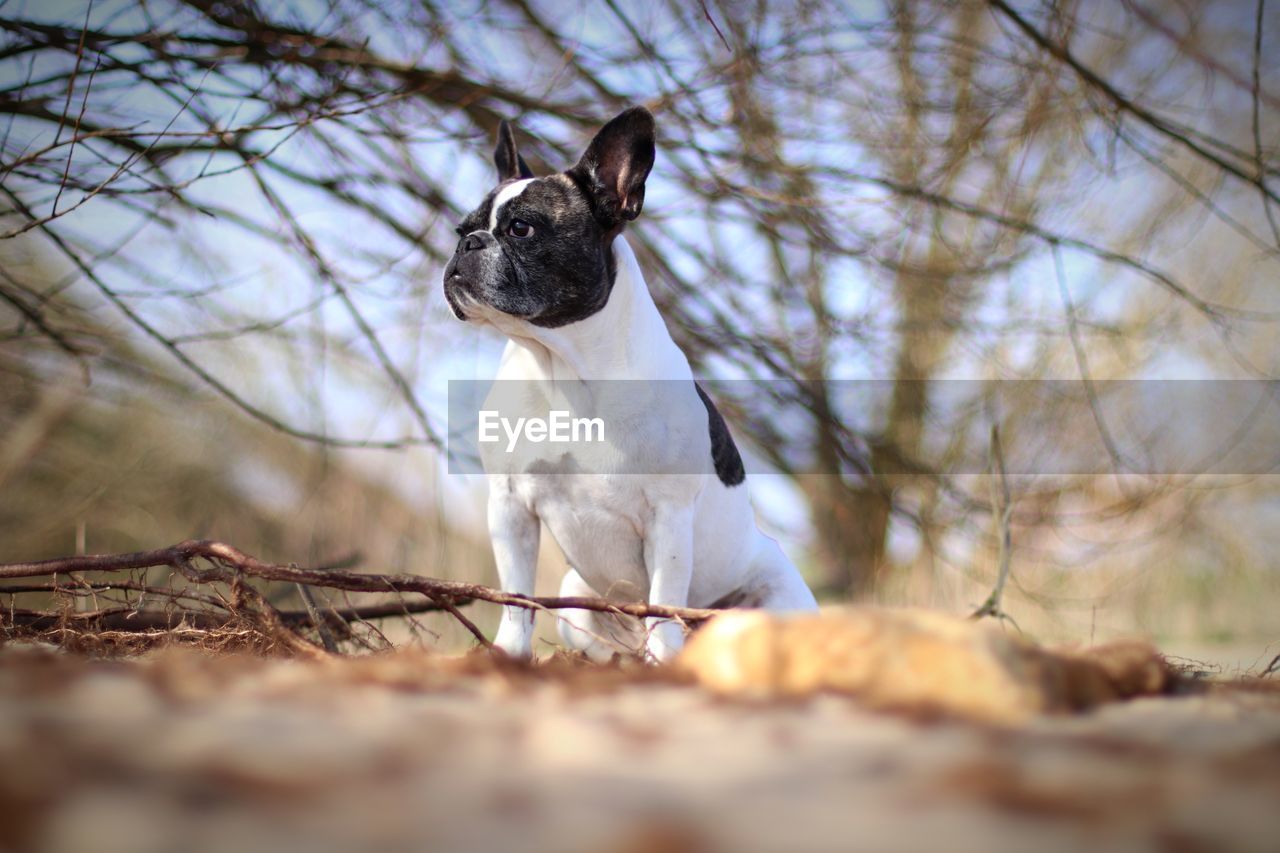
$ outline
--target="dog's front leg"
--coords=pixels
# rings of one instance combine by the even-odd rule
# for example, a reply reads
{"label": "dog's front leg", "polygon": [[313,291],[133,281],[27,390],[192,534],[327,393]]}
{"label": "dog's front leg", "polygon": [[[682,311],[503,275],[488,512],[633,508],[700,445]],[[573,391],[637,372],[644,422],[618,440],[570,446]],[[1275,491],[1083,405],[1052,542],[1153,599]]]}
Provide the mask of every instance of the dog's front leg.
{"label": "dog's front leg", "polygon": [[[694,511],[691,506],[665,507],[660,505],[656,510],[652,526],[645,540],[645,559],[650,581],[649,603],[683,607],[687,604],[692,571],[693,532]],[[671,620],[651,617],[646,620],[647,637],[646,650],[649,658],[658,662],[664,662],[674,657],[684,645],[683,625]]]}
{"label": "dog's front leg", "polygon": [[[537,517],[514,492],[508,477],[493,477],[490,482],[488,506],[488,522],[501,588],[507,592],[533,596],[540,534],[540,523]],[[495,641],[497,647],[515,657],[530,658],[534,618],[534,611],[505,605]]]}

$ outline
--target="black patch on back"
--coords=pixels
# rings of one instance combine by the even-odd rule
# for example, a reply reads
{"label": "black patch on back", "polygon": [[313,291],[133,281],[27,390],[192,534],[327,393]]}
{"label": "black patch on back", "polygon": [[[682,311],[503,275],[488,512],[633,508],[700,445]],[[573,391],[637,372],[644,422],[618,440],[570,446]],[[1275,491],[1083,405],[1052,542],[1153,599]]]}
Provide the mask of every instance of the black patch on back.
{"label": "black patch on back", "polygon": [[725,595],[708,605],[708,609],[757,608],[763,607],[759,592],[739,589]]}
{"label": "black patch on back", "polygon": [[712,401],[699,384],[695,382],[695,387],[699,396],[707,410],[708,416],[712,458],[717,476],[726,487],[732,487],[743,483],[745,479],[745,469],[740,455],[726,422]]}

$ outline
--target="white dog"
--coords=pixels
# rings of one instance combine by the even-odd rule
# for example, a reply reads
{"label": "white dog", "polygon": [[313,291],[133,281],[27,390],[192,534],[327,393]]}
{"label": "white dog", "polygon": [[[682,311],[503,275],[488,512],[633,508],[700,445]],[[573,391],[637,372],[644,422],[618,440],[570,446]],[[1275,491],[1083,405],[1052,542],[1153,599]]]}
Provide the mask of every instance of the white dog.
{"label": "white dog", "polygon": [[[481,447],[490,482],[488,520],[501,584],[506,591],[533,595],[541,523],[546,525],[572,566],[562,584],[561,595],[594,595],[666,605],[704,607],[751,606],[782,610],[815,609],[815,598],[777,543],[757,529],[741,460],[722,416],[694,381],[689,363],[668,332],[621,230],[641,212],[646,179],[654,161],[654,121],[648,110],[632,107],[602,127],[577,165],[562,173],[535,179],[519,154],[510,126],[501,125],[495,158],[500,183],[456,229],[461,239],[443,277],[446,299],[458,318],[492,325],[509,337],[497,379],[531,410],[604,413],[605,443],[596,447],[527,442],[510,451],[505,442]],[[644,630],[645,649],[657,662],[669,659],[683,646],[683,629],[671,621],[651,619],[644,625],[580,610],[560,623],[563,640],[598,660],[613,655],[611,643]],[[530,655],[533,611],[507,607],[495,643],[510,655]]]}

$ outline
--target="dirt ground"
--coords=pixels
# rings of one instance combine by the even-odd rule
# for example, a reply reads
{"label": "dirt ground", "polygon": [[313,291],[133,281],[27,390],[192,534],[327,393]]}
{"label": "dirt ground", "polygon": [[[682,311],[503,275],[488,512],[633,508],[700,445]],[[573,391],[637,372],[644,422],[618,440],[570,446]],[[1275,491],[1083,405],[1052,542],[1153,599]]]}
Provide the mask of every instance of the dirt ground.
{"label": "dirt ground", "polygon": [[1280,693],[1259,683],[1252,689],[1130,701],[1080,716],[1044,718],[1011,728],[866,712],[845,697],[828,695],[784,703],[728,701],[653,668],[590,669],[563,661],[533,669],[408,652],[332,662],[277,661],[172,650],[129,661],[102,661],[13,644],[0,649],[0,847],[13,850],[142,853],[173,851],[479,850],[594,851],[936,850],[963,851],[1280,851]]}

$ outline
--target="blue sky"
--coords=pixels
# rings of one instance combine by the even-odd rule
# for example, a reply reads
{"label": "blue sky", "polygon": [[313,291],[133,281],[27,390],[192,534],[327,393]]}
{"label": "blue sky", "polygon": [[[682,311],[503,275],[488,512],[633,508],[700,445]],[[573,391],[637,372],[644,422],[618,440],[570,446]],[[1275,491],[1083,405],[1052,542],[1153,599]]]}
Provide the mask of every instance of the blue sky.
{"label": "blue sky", "polygon": [[[114,269],[111,283],[120,289],[205,288],[216,282],[235,282],[207,301],[138,299],[134,303],[145,316],[176,334],[253,318],[282,317],[318,299],[321,307],[285,326],[300,333],[322,327],[336,340],[355,339],[351,318],[297,255],[228,222],[192,214],[180,217],[178,231],[202,249],[197,255],[156,226],[135,234],[138,218],[119,206],[94,200],[57,224],[106,247],[130,238],[123,252],[146,260],[156,280],[131,282],[128,268]],[[272,178],[286,203],[317,237],[326,256],[358,282],[360,307],[443,431],[447,381],[491,377],[503,342],[494,334],[460,326],[449,315],[439,294],[440,264],[410,255],[387,271],[360,255],[398,242],[370,219],[356,219],[323,194]],[[347,371],[322,363],[290,366],[276,346],[255,335],[234,344],[191,345],[188,351],[252,399],[305,425],[349,437],[388,438],[414,432],[415,426],[393,391],[375,372]],[[976,322],[1002,320],[1013,314],[1060,320],[1062,308],[1051,256],[1039,250],[994,281],[973,314]],[[1064,268],[1074,302],[1095,319],[1121,318],[1137,306],[1161,305],[1150,284],[1079,252],[1064,251]],[[1143,214],[1161,187],[1150,171],[1128,164],[1086,197],[1086,202],[1057,212],[1053,225],[1069,232],[1097,230],[1099,220],[1121,226]],[[458,144],[439,128],[427,126],[410,148],[434,175],[444,175],[455,198],[479,200],[492,184],[491,141],[477,136]],[[456,28],[473,44],[469,61],[490,68],[531,94],[556,90],[558,69],[526,66],[512,45],[521,25],[513,19],[510,29],[467,26],[475,15],[493,10],[480,4],[450,7]],[[836,311],[891,323],[893,306],[882,283],[862,264],[843,260],[832,265],[830,299]],[[646,213],[682,234],[704,240],[708,224],[674,180],[673,152],[660,152],[646,202]],[[696,41],[710,36],[705,27],[628,5],[643,32],[667,46],[698,80]],[[239,171],[193,184],[191,195],[268,223],[273,218],[247,174]],[[1147,353],[1143,375],[1184,378],[1222,375],[1223,365],[1191,345]],[[806,129],[798,159],[863,165],[863,155],[835,123]],[[783,478],[758,477],[755,491],[766,514],[796,536],[803,536],[804,506]],[[619,29],[598,8],[574,6],[559,22],[588,49],[606,54]],[[891,348],[842,347],[832,378],[884,378]],[[155,129],[174,116],[174,105],[144,91],[113,92],[119,113]],[[880,228],[892,229],[894,208],[883,191],[863,188],[858,194],[828,199],[833,208],[863,216],[884,216]],[[767,270],[762,248],[749,225],[716,222],[718,237],[736,248],[744,270]],[[959,345],[946,373],[950,378],[987,377],[991,369],[980,333]],[[130,3],[102,0],[94,4],[91,21],[125,29],[141,20]],[[86,8],[80,3],[11,3],[7,7],[78,25]],[[671,84],[659,71],[644,71],[639,78],[620,66],[609,83],[630,92],[656,91]],[[281,163],[306,168],[318,157],[315,146],[302,137],[284,143],[273,156]],[[1159,260],[1177,269],[1186,254],[1202,253],[1210,230],[1193,223],[1184,243]],[[406,34],[375,27],[370,44],[390,56],[404,54]],[[1025,337],[1005,340],[1005,357],[1015,365],[1033,357],[1036,341]],[[254,120],[245,102],[230,96],[219,104],[227,125]],[[565,128],[544,116],[527,116],[525,128],[555,138],[566,138]],[[401,195],[386,193],[385,204],[407,220],[420,220],[422,211]],[[1238,94],[1226,89],[1206,114],[1239,111]],[[442,246],[452,243],[452,221],[446,216],[428,234]],[[691,273],[698,267],[673,246],[664,246],[677,268]],[[280,4],[302,18],[318,14],[320,3]],[[767,313],[762,289],[745,295],[747,310]],[[850,16],[877,17],[880,5],[855,2]],[[448,60],[438,48],[408,58],[442,65]],[[732,377],[731,365],[711,359],[710,375]],[[830,36],[853,47],[859,35],[851,28]],[[715,86],[704,98],[711,109],[725,104]],[[1073,375],[1074,365],[1067,361],[1053,366],[1065,378]],[[1180,82],[1173,76],[1163,86],[1173,98]],[[708,139],[709,146],[733,144],[730,139]],[[0,75],[26,73],[11,64]],[[193,160],[182,167],[194,171],[204,165]],[[79,288],[80,296],[93,300],[91,289]],[[717,281],[705,283],[714,300]],[[284,131],[260,133],[264,141]]]}

